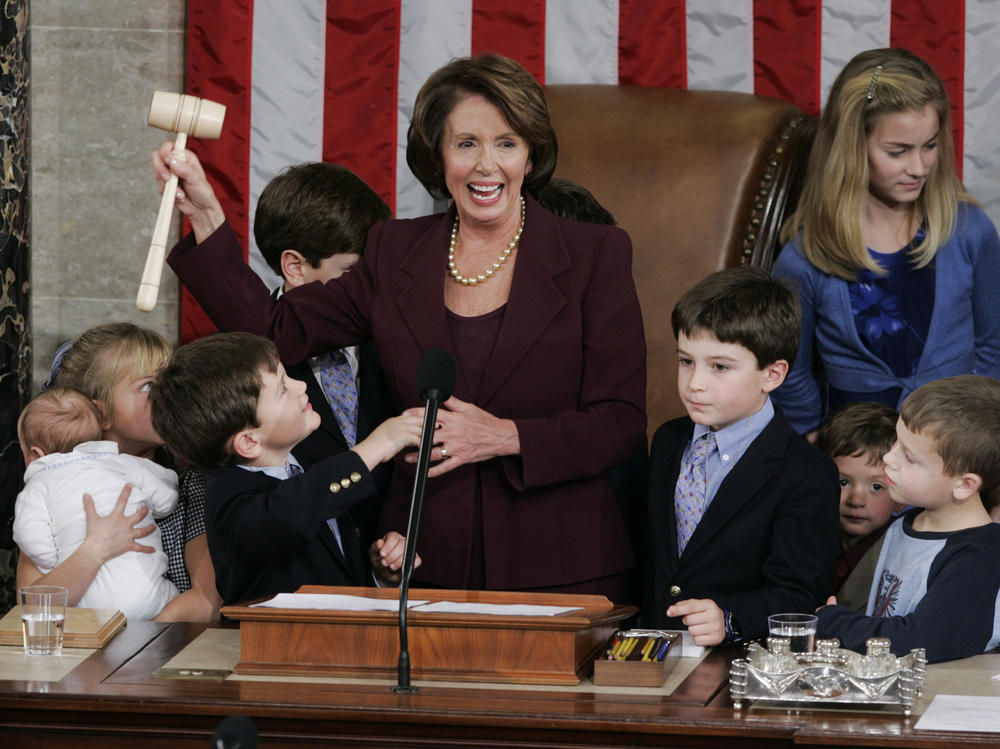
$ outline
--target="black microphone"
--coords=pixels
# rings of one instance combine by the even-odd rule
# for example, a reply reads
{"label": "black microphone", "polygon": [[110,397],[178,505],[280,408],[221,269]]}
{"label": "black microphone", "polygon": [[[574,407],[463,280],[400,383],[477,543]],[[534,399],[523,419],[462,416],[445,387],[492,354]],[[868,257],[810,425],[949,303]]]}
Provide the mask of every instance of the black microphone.
{"label": "black microphone", "polygon": [[453,358],[446,350],[430,349],[423,354],[417,367],[416,384],[417,393],[425,402],[425,414],[419,448],[406,536],[399,602],[399,627],[400,649],[398,665],[398,684],[390,689],[395,692],[411,693],[417,690],[410,684],[410,666],[407,633],[407,604],[409,587],[415,559],[417,537],[426,485],[430,456],[433,446],[438,405],[450,397],[455,378],[455,367]]}
{"label": "black microphone", "polygon": [[418,364],[416,379],[416,387],[419,397],[426,401],[434,400],[437,404],[450,397],[454,384],[455,376],[455,363],[449,352],[439,349],[430,349],[423,354]]}
{"label": "black microphone", "polygon": [[253,749],[257,746],[258,740],[257,732],[253,722],[245,716],[233,715],[225,718],[219,723],[213,736],[212,749]]}

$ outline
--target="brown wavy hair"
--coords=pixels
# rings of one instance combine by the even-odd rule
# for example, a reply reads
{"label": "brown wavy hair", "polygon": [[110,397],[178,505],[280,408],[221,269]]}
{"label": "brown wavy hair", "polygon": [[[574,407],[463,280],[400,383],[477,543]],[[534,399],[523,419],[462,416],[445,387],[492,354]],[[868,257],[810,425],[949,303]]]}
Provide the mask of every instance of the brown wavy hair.
{"label": "brown wavy hair", "polygon": [[556,166],[558,146],[541,85],[525,68],[512,59],[496,54],[483,54],[453,60],[432,74],[419,91],[414,106],[413,116],[408,130],[406,159],[411,171],[434,197],[444,199],[451,197],[446,187],[441,151],[446,122],[457,103],[467,94],[479,94],[496,107],[509,126],[528,143],[532,169],[524,178],[524,189],[534,193],[548,182]]}

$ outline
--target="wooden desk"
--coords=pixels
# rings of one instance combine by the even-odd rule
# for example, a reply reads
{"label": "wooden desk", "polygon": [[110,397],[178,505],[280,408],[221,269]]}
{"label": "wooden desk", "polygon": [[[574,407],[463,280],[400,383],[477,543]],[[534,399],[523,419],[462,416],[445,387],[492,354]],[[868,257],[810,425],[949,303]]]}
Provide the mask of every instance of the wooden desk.
{"label": "wooden desk", "polygon": [[861,713],[762,710],[734,711],[727,695],[728,657],[712,653],[671,696],[658,697],[565,691],[524,691],[426,686],[416,695],[394,695],[383,686],[227,681],[215,682],[154,679],[150,676],[205,629],[204,625],[132,623],[103,650],[96,652],[59,682],[0,681],[0,735],[9,747],[206,747],[220,718],[235,713],[249,715],[258,726],[262,747],[340,746],[345,747],[452,747],[723,746],[766,747],[790,745],[936,747],[997,744],[998,735],[918,732],[911,729],[917,718]]}

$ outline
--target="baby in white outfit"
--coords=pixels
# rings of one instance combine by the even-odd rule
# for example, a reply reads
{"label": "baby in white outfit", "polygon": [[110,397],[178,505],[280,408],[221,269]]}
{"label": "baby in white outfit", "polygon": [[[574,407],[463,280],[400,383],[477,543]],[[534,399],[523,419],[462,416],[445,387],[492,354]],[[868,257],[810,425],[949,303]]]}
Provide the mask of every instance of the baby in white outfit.
{"label": "baby in white outfit", "polygon": [[[72,555],[86,538],[87,524],[82,498],[84,493],[92,495],[98,514],[107,516],[113,509],[126,482],[134,486],[125,513],[133,513],[145,504],[156,518],[171,513],[179,500],[177,474],[146,459],[119,454],[117,442],[101,441],[102,432],[99,413],[92,401],[80,392],[66,388],[50,388],[28,403],[18,422],[18,435],[27,468],[24,475],[25,487],[16,499],[13,535],[18,546],[45,575]],[[178,592],[176,586],[165,577],[167,562],[158,527],[140,542],[155,549],[154,553],[126,552],[106,562],[77,604],[82,607],[120,610],[129,619],[153,619]]]}

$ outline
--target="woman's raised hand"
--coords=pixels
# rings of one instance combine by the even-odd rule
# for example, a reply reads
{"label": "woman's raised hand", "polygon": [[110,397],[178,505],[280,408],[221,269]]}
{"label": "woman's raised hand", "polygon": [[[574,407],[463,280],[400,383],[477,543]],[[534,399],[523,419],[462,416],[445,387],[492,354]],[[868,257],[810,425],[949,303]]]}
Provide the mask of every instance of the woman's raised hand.
{"label": "woman's raised hand", "polygon": [[208,181],[199,160],[193,152],[186,150],[175,151],[173,142],[167,141],[162,144],[160,148],[152,153],[151,160],[161,194],[172,173],[177,175],[179,181],[175,204],[179,211],[191,221],[196,240],[200,242],[216,230],[225,220],[224,212],[211,185]]}

